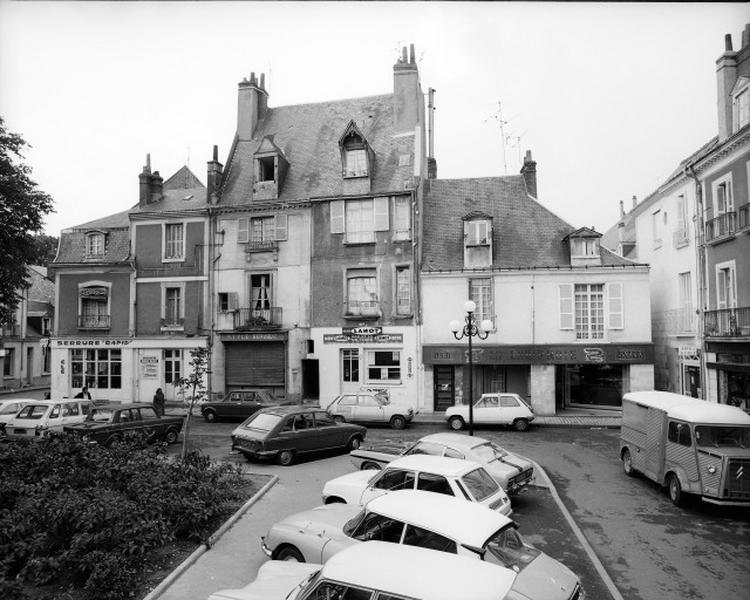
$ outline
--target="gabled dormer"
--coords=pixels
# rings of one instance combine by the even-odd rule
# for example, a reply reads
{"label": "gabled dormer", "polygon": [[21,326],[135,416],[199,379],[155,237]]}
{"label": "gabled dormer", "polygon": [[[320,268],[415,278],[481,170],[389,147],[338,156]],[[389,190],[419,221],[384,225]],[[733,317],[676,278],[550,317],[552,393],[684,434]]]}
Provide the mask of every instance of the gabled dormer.
{"label": "gabled dormer", "polygon": [[584,227],[572,232],[563,238],[563,242],[568,244],[570,253],[570,258],[571,266],[601,266],[600,241],[602,234],[590,228]]}
{"label": "gabled dormer", "polygon": [[254,170],[254,176],[253,199],[258,200],[273,200],[278,198],[288,170],[289,164],[283,152],[274,142],[273,135],[265,136],[253,156]]}
{"label": "gabled dormer", "polygon": [[473,211],[463,216],[464,242],[464,268],[488,268],[492,266],[493,254],[492,215],[477,211]]}
{"label": "gabled dormer", "polygon": [[106,248],[107,237],[105,232],[101,230],[90,230],[85,233],[84,240],[85,238],[84,258],[87,260],[100,260],[104,259]]}
{"label": "gabled dormer", "polygon": [[372,173],[374,165],[374,152],[363,133],[352,119],[348,124],[339,140],[339,147],[340,151],[345,194],[369,193]]}
{"label": "gabled dormer", "polygon": [[750,123],[750,77],[740,76],[737,80],[731,92],[732,112],[732,132],[735,133]]}

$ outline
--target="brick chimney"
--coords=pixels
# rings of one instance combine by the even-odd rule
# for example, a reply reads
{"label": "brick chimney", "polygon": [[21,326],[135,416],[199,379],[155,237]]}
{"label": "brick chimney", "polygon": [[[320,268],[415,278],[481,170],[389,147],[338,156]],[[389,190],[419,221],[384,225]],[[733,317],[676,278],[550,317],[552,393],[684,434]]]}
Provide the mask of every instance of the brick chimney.
{"label": "brick chimney", "polygon": [[268,105],[268,94],[265,88],[265,75],[261,74],[259,84],[254,72],[252,72],[249,81],[246,77],[238,85],[238,118],[237,133],[240,141],[244,141],[251,140],[258,122],[263,119],[266,113]]}
{"label": "brick chimney", "polygon": [[210,204],[216,204],[218,201],[222,178],[222,164],[218,162],[218,145],[213,145],[213,156],[212,160],[207,162],[207,199]]}
{"label": "brick chimney", "polygon": [[403,47],[401,56],[393,66],[394,80],[393,108],[394,134],[413,132],[416,126],[420,124],[420,105],[423,100],[419,79],[418,69],[415,59],[415,47],[411,43],[409,55],[407,57],[407,48]]}
{"label": "brick chimney", "polygon": [[428,142],[427,165],[427,175],[428,179],[437,179],[437,163],[434,157],[434,112],[435,108],[434,103],[434,94],[436,90],[432,88],[428,88]]}
{"label": "brick chimney", "polygon": [[139,206],[144,206],[149,203],[151,195],[151,175],[150,154],[147,154],[146,161],[142,171],[139,175]]}
{"label": "brick chimney", "polygon": [[[717,97],[718,119],[718,138],[720,142],[729,137],[732,133],[732,103],[731,92],[737,78],[737,52],[733,51],[731,34],[725,34],[725,51],[716,61],[717,69]],[[743,42],[747,36],[743,34]]]}
{"label": "brick chimney", "polygon": [[523,165],[520,172],[523,175],[527,191],[527,193],[536,199],[537,197],[536,163],[532,158],[531,150],[526,150],[523,162]]}

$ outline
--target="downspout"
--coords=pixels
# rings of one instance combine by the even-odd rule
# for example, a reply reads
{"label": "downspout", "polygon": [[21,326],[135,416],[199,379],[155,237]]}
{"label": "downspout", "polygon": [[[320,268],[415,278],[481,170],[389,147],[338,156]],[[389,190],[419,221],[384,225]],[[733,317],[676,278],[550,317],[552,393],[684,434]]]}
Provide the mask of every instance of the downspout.
{"label": "downspout", "polygon": [[706,262],[704,217],[702,185],[695,171],[693,163],[689,163],[684,169],[684,174],[695,182],[696,212],[694,217],[695,229],[694,235],[696,244],[696,270],[698,277],[697,297],[698,303],[698,316],[697,331],[700,350],[699,365],[701,380],[700,395],[703,400],[707,400],[707,392],[708,380],[705,353],[704,330],[704,318],[708,297],[706,287]]}
{"label": "downspout", "polygon": [[207,340],[208,361],[206,375],[206,380],[208,399],[213,400],[212,378],[213,362],[213,341],[215,326],[215,322],[214,318],[215,314],[215,284],[214,280],[216,270],[215,266],[221,257],[221,254],[216,252],[217,217],[217,213],[214,207],[208,206],[208,224],[209,228],[208,237],[208,258],[207,262],[208,274],[208,312],[209,328]]}

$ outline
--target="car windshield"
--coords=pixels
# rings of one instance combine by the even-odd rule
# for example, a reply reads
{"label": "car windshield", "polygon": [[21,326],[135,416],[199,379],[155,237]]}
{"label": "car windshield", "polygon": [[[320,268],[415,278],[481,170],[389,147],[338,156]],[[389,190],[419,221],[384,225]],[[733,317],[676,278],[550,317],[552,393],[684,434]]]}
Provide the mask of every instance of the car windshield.
{"label": "car windshield", "polygon": [[30,419],[39,420],[46,414],[50,407],[46,405],[27,405],[19,412],[16,418],[21,419]]}
{"label": "car windshield", "polygon": [[484,559],[489,562],[519,571],[529,564],[539,555],[540,551],[525,542],[513,525],[507,525],[489,538],[484,547],[485,551]]}
{"label": "car windshield", "polygon": [[95,422],[106,423],[112,422],[114,414],[114,412],[112,409],[102,408],[94,408],[89,414],[86,421],[91,421]]}
{"label": "car windshield", "polygon": [[479,467],[462,476],[461,480],[465,486],[476,500],[480,502],[493,495],[499,490],[499,485],[489,474],[484,468]]}
{"label": "car windshield", "polygon": [[695,428],[696,445],[700,446],[721,447],[731,447],[750,448],[750,427],[728,426],[699,426]]}
{"label": "car windshield", "polygon": [[480,462],[487,463],[497,460],[503,459],[508,453],[502,448],[491,442],[487,442],[471,449],[476,455]]}
{"label": "car windshield", "polygon": [[343,533],[348,536],[351,537],[354,531],[365,516],[366,511],[364,509],[356,515],[353,518],[346,522],[343,528]]}
{"label": "car windshield", "polygon": [[283,417],[277,414],[269,413],[257,413],[252,418],[243,425],[244,428],[249,429],[263,431],[269,431],[275,427],[282,419]]}
{"label": "car windshield", "polygon": [[304,596],[304,592],[316,585],[322,571],[323,570],[315,571],[305,578],[286,595],[285,600],[292,600]]}

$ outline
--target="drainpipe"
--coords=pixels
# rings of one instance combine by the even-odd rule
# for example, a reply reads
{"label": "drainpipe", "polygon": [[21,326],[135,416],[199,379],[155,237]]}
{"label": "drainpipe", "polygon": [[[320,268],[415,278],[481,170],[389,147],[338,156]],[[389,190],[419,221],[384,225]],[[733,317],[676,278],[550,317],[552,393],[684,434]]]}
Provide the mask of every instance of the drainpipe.
{"label": "drainpipe", "polygon": [[704,217],[702,187],[701,183],[695,171],[693,163],[689,163],[684,169],[684,174],[695,182],[695,194],[696,198],[694,224],[695,222],[696,264],[696,270],[698,278],[698,338],[700,346],[699,364],[701,380],[701,398],[707,400],[707,392],[708,382],[705,353],[704,330],[704,320],[708,297],[706,286],[706,261]]}

